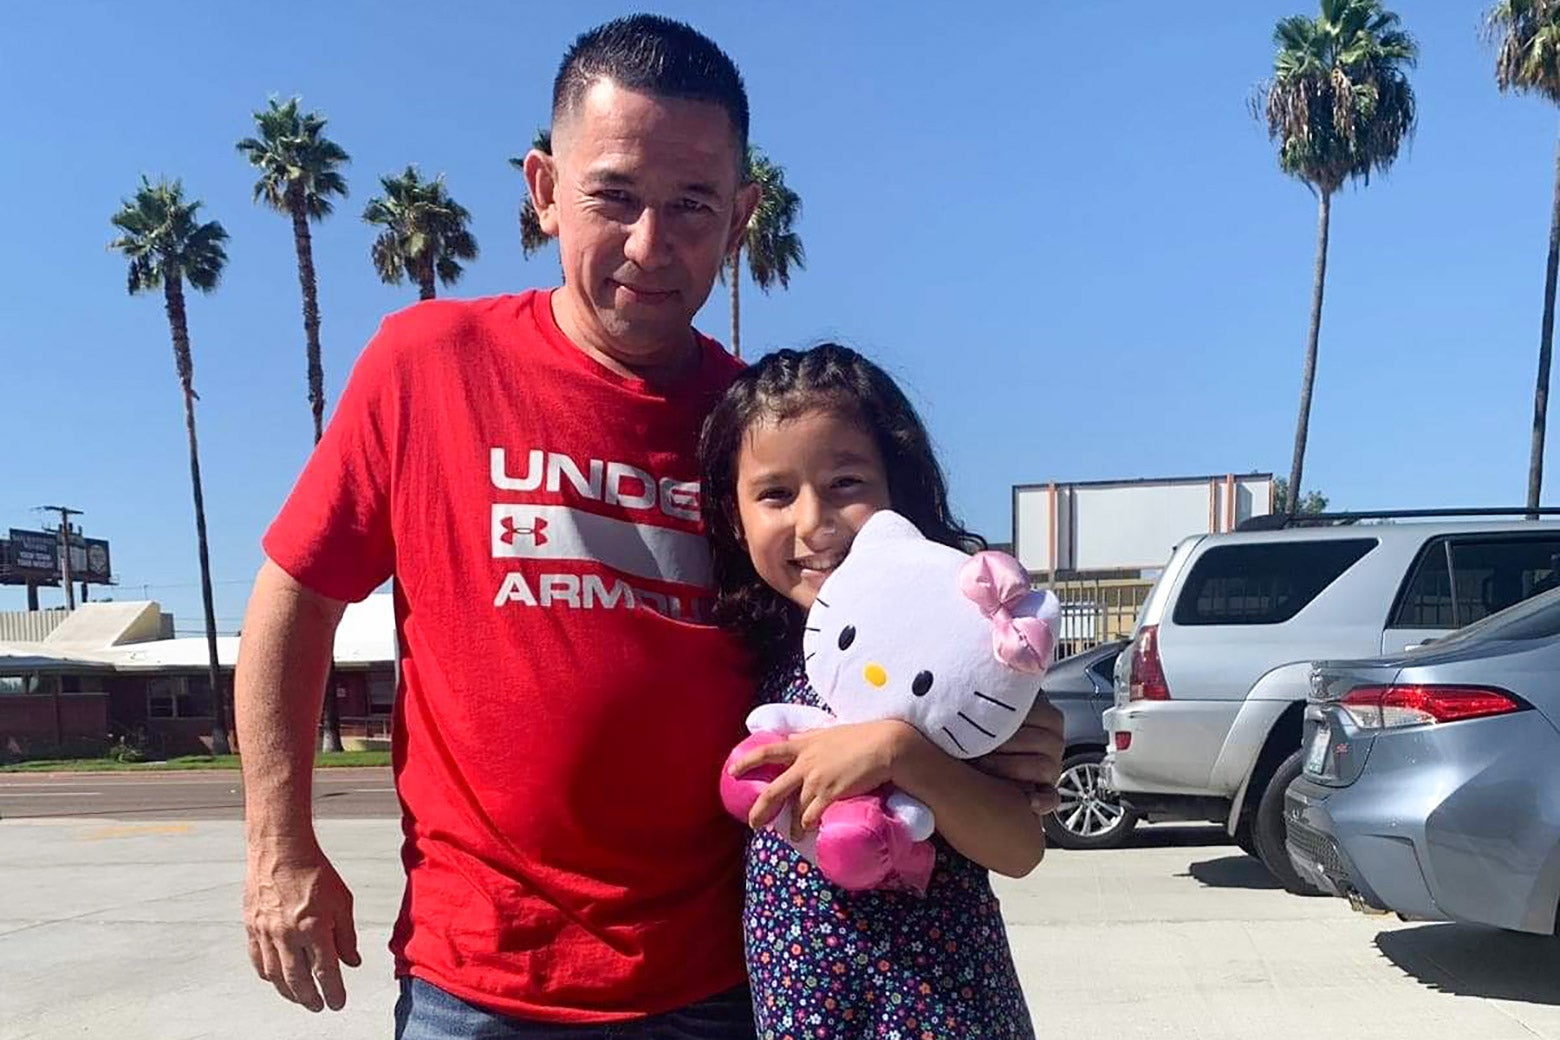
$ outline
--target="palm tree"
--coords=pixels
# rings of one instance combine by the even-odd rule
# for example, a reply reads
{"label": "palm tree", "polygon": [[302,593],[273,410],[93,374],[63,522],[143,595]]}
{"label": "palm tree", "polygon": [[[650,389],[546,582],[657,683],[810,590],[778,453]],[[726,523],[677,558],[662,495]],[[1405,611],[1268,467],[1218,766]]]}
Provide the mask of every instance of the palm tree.
{"label": "palm tree", "polygon": [[[339,145],[322,135],[327,121],[317,113],[300,114],[298,96],[283,103],[271,98],[266,109],[253,113],[259,136],[242,139],[236,147],[261,173],[253,188],[253,199],[291,217],[302,298],[309,398],[313,419],[314,443],[318,443],[322,435],[325,400],[319,331],[320,320],[309,222],[321,220],[333,211],[331,196],[347,196],[347,183],[338,168],[351,160]],[[319,747],[326,752],[342,750],[339,711],[335,696],[325,694]]]}
{"label": "palm tree", "polygon": [[436,297],[435,277],[447,287],[457,282],[464,270],[458,260],[473,260],[478,254],[477,242],[466,226],[471,214],[447,195],[442,174],[432,181],[421,180],[414,166],[408,166],[401,176],[380,178],[385,195],[370,200],[362,219],[385,229],[374,241],[370,255],[383,282],[396,285],[409,278],[418,284],[421,301]]}
{"label": "palm tree", "polygon": [[[552,237],[542,230],[534,204],[528,192],[520,207],[519,218],[523,254],[528,258],[548,244]],[[533,149],[550,155],[552,148],[550,131],[544,128],[538,128],[531,144]],[[509,158],[510,165],[523,174],[524,170],[524,156]]]}
{"label": "palm tree", "polygon": [[731,347],[734,355],[740,357],[740,287],[743,254],[746,250],[749,272],[755,284],[767,294],[775,284],[788,289],[791,267],[805,268],[805,257],[802,241],[792,228],[800,214],[801,199],[786,183],[784,168],[772,162],[761,150],[750,146],[746,158],[746,180],[759,186],[761,191],[760,200],[744,234],[730,258],[729,282],[731,297]]}
{"label": "palm tree", "polygon": [[[1532,92],[1560,104],[1560,4],[1552,0],[1502,0],[1487,15],[1487,34],[1498,42],[1496,77],[1500,91]],[[1560,269],[1560,151],[1557,151],[1555,183],[1547,258],[1527,493],[1527,507],[1538,509],[1542,482],[1548,394],[1552,352],[1557,273]]]}
{"label": "palm tree", "polygon": [[[1289,487],[1302,488],[1303,465],[1316,368],[1332,197],[1347,180],[1369,181],[1370,173],[1387,171],[1415,126],[1415,99],[1405,71],[1417,62],[1417,43],[1401,27],[1398,16],[1384,9],[1378,0],[1322,0],[1318,19],[1292,16],[1277,23],[1273,38],[1277,50],[1272,81],[1263,85],[1253,107],[1266,122],[1270,139],[1277,143],[1280,169],[1306,183],[1319,198],[1319,227],[1310,325]],[[1291,512],[1298,506],[1298,497],[1287,505]]]}
{"label": "palm tree", "polygon": [[198,223],[199,201],[185,201],[181,181],[154,183],[144,176],[133,199],[126,200],[110,222],[123,233],[108,245],[128,259],[128,292],[133,295],[161,288],[171,332],[176,370],[183,396],[195,514],[208,658],[208,677],[214,703],[212,742],[214,754],[230,754],[227,705],[219,670],[206,522],[198,450],[194,404],[196,400],[184,294],[184,283],[205,294],[216,288],[227,258],[223,244],[229,236],[218,222]]}

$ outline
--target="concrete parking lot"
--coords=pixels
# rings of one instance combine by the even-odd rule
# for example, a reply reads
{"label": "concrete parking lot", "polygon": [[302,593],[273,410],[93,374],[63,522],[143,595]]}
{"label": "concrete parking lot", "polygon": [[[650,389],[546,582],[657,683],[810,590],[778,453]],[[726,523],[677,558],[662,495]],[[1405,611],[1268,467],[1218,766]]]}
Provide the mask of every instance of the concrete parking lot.
{"label": "concrete parking lot", "polygon": [[[1339,900],[1294,898],[1274,888],[1260,868],[1209,828],[1151,828],[1137,848],[1095,853],[1052,852],[1031,878],[999,885],[1026,993],[1041,1037],[1305,1040],[1383,1037],[1560,1040],[1560,941],[1444,925],[1411,924],[1354,914]],[[394,991],[385,944],[399,902],[398,822],[390,818],[321,820],[321,838],[356,894],[364,967],[350,974],[347,1011],[315,1016],[282,1002],[248,967],[239,915],[243,835],[238,821],[104,816],[0,819],[0,1039],[78,1037],[130,1040],[388,1038]]]}

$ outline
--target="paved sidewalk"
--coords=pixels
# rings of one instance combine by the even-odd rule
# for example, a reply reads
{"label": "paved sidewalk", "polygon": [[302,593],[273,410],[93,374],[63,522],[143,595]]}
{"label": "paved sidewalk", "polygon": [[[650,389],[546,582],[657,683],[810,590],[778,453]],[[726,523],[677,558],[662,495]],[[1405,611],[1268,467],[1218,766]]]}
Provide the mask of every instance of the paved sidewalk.
{"label": "paved sidewalk", "polygon": [[[1171,1038],[1175,1040],[1351,1040],[1361,1038],[1560,1040],[1560,941],[1441,925],[1414,925],[1354,914],[1339,900],[1295,898],[1272,888],[1257,864],[1226,845],[1168,844],[1166,838],[1212,840],[1208,832],[1150,830],[1145,837],[1158,846],[1101,853],[1052,853],[1029,880],[1000,885],[1023,982],[1041,1037]],[[349,974],[349,1006],[343,1013],[314,1015],[284,1003],[251,974],[239,916],[242,834],[236,822],[0,821],[0,1040],[83,1037],[129,1040],[389,1038],[394,991],[385,944],[401,895],[396,820],[322,820],[322,840],[356,895],[363,968]]]}

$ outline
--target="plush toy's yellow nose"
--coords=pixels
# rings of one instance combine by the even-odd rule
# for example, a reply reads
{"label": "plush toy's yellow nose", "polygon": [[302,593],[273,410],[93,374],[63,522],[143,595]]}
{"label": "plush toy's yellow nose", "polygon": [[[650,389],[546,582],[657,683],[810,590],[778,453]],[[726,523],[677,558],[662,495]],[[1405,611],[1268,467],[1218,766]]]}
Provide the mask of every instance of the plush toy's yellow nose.
{"label": "plush toy's yellow nose", "polygon": [[863,674],[866,681],[873,686],[881,688],[888,682],[888,677],[884,668],[876,663],[869,663],[865,668]]}

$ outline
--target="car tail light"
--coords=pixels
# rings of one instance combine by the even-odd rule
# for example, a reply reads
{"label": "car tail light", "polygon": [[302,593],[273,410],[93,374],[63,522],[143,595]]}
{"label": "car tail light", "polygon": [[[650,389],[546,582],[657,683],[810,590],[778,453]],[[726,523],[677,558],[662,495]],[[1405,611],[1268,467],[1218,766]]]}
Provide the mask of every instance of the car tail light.
{"label": "car tail light", "polygon": [[1339,703],[1358,727],[1366,729],[1388,729],[1407,726],[1449,722],[1506,714],[1524,709],[1528,706],[1513,695],[1495,688],[1445,685],[1356,686]]}
{"label": "car tail light", "polygon": [[1170,692],[1165,678],[1157,645],[1157,625],[1149,625],[1143,627],[1134,643],[1130,671],[1129,700],[1170,700]]}
{"label": "car tail light", "polygon": [[1114,733],[1114,742],[1115,750],[1120,751],[1125,751],[1131,748],[1133,734],[1129,731],[1118,731]]}

